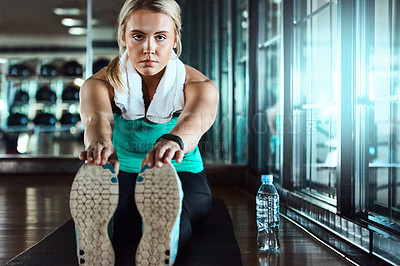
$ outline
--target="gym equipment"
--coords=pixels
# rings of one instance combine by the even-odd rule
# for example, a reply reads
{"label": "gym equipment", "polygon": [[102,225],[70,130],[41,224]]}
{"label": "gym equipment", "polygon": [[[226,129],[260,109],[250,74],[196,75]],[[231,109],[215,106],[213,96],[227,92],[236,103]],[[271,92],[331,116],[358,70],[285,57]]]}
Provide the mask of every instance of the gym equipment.
{"label": "gym equipment", "polygon": [[38,114],[37,114],[34,120],[34,123],[37,125],[45,125],[54,126],[56,123],[56,119],[54,115],[49,113],[40,113]]}
{"label": "gym equipment", "polygon": [[58,69],[54,66],[50,64],[46,64],[41,67],[41,75],[45,77],[49,77],[53,78],[58,76]]}
{"label": "gym equipment", "polygon": [[62,116],[60,120],[60,123],[63,125],[74,125],[80,120],[80,116],[77,114],[72,114],[68,112],[65,112]]}
{"label": "gym equipment", "polygon": [[77,77],[82,76],[83,72],[83,70],[82,65],[75,61],[69,61],[64,64],[62,71],[64,76],[73,77]]}
{"label": "gym equipment", "polygon": [[[224,202],[220,199],[213,199],[211,212],[207,221],[197,230],[193,232],[192,239],[190,243],[180,251],[174,266],[189,265],[204,265],[211,266],[230,265],[241,266],[242,264],[240,249],[236,239],[231,218]],[[76,242],[74,226],[72,219],[71,219],[44,239],[4,265],[77,265],[76,254]]]}
{"label": "gym equipment", "polygon": [[79,88],[78,88],[75,86],[70,85],[66,87],[65,87],[62,93],[62,100],[67,102],[74,101],[79,101]]}
{"label": "gym equipment", "polygon": [[19,113],[12,113],[14,114],[10,114],[7,120],[7,125],[10,126],[27,126],[27,125],[29,121],[28,117],[26,115]]}
{"label": "gym equipment", "polygon": [[13,100],[12,106],[22,106],[26,104],[28,104],[29,100],[29,94],[26,92],[20,89],[18,90],[17,90],[14,97],[14,102]]}
{"label": "gym equipment", "polygon": [[28,77],[32,75],[33,74],[30,68],[22,64],[17,64],[10,66],[9,71],[9,75],[16,77]]}
{"label": "gym equipment", "polygon": [[48,105],[52,105],[56,103],[57,97],[55,92],[51,90],[49,86],[45,85],[46,86],[43,86],[37,91],[36,96],[36,101],[39,102],[44,103]]}
{"label": "gym equipment", "polygon": [[103,58],[96,60],[93,64],[93,73],[97,73],[99,71],[103,68],[107,66],[108,66],[108,65],[110,61],[107,59],[101,59]]}

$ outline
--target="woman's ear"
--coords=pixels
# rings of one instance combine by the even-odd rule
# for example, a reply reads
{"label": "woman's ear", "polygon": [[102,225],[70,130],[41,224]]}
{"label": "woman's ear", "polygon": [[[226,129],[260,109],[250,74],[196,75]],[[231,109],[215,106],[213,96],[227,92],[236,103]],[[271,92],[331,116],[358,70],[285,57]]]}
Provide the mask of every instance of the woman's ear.
{"label": "woman's ear", "polygon": [[122,34],[121,38],[122,44],[125,48],[126,46],[126,39],[125,34]]}

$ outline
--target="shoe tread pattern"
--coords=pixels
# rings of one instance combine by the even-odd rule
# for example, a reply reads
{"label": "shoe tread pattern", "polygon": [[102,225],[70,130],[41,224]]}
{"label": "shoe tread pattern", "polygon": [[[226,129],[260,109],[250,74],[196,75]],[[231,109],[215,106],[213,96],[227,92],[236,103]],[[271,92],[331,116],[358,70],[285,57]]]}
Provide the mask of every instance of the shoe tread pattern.
{"label": "shoe tread pattern", "polygon": [[172,265],[170,256],[171,252],[171,233],[180,213],[181,205],[181,197],[176,173],[175,169],[165,164],[163,168],[150,168],[138,175],[138,180],[143,180],[137,182],[135,188],[135,201],[138,209],[143,221],[143,234],[137,249],[136,258],[136,265]]}
{"label": "shoe tread pattern", "polygon": [[70,195],[70,207],[71,215],[74,221],[78,237],[77,247],[78,251],[78,261],[79,265],[114,265],[115,261],[114,251],[108,235],[108,225],[118,205],[118,183],[116,174],[111,172],[109,169],[105,169],[101,166],[97,166],[92,164],[85,164],[79,170],[73,182]]}

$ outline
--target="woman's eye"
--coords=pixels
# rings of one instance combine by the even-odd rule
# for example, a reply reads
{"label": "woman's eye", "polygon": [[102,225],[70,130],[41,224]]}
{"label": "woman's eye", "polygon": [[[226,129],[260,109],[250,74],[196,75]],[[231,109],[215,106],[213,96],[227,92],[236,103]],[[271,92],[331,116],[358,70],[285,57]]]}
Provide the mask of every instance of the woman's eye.
{"label": "woman's eye", "polygon": [[138,40],[138,41],[143,39],[144,38],[140,35],[133,35],[133,39]]}
{"label": "woman's eye", "polygon": [[158,36],[155,38],[159,41],[165,40],[167,38],[165,36],[161,35],[159,36]]}

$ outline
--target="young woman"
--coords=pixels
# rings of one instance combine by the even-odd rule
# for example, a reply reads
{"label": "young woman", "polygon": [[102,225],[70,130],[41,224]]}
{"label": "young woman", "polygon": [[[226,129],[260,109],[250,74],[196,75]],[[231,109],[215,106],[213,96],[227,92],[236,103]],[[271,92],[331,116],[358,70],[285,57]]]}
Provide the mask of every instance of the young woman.
{"label": "young woman", "polygon": [[[118,175],[119,195],[118,207],[113,217],[114,230],[112,239],[117,264],[134,265],[136,249],[136,264],[158,263],[173,264],[176,246],[180,248],[187,244],[191,238],[192,228],[206,219],[211,207],[211,194],[207,179],[203,172],[203,163],[197,146],[200,139],[214,122],[219,98],[218,91],[214,83],[194,68],[183,64],[178,58],[181,52],[181,21],[179,5],[173,0],[127,0],[120,12],[118,27],[118,41],[120,53],[107,68],[97,73],[87,80],[81,88],[81,115],[85,128],[85,148],[79,159],[88,161],[88,165],[100,167],[111,164]],[[150,205],[146,205],[145,194],[137,195],[148,189],[152,196],[156,193],[155,185],[165,179],[171,179],[172,185],[166,185],[166,192],[162,192],[160,198],[150,197]],[[157,243],[166,229],[170,237],[164,251]],[[173,213],[175,223],[174,227],[166,225],[161,221],[169,215],[168,211]],[[175,207],[167,205],[156,205],[169,194],[168,190],[174,191],[172,199],[166,198],[167,203],[173,202]],[[179,235],[177,243],[173,243],[173,231],[178,229]],[[81,263],[85,260],[82,253],[89,252],[81,249],[77,251]],[[138,183],[149,177],[154,178],[147,184]],[[85,230],[77,225],[77,233]],[[175,191],[183,190],[183,202],[182,195]],[[86,264],[93,259],[86,257]],[[154,208],[159,212],[158,216],[154,214]]]}

